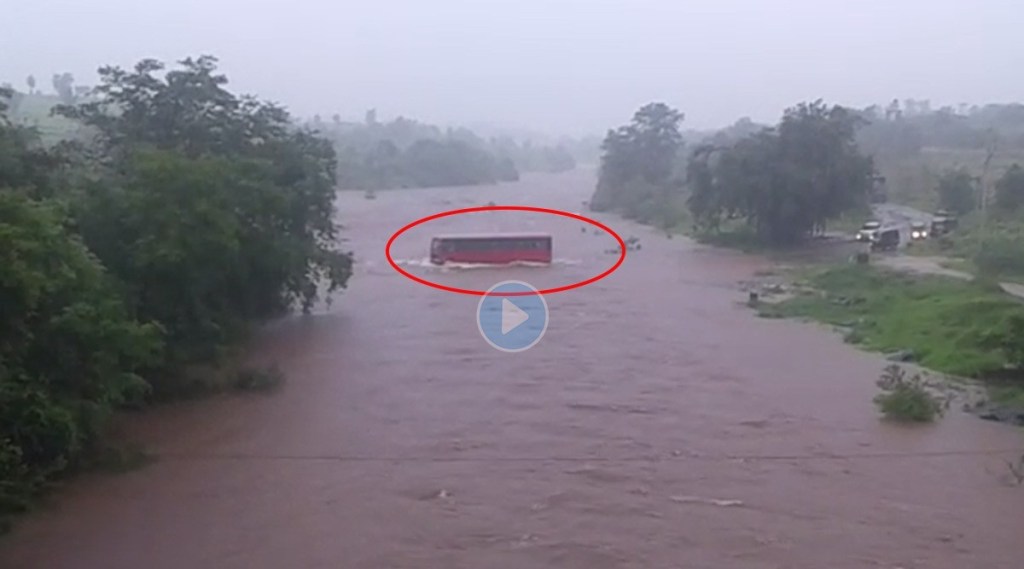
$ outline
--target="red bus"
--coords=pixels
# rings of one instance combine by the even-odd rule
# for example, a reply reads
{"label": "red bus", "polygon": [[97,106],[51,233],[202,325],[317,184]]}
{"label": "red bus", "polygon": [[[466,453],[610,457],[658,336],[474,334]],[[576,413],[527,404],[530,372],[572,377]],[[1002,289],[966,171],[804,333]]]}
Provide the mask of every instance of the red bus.
{"label": "red bus", "polygon": [[432,239],[430,259],[431,263],[442,266],[445,262],[466,263],[506,264],[516,262],[552,263],[552,236],[545,234],[488,234],[486,235],[455,235],[439,236]]}

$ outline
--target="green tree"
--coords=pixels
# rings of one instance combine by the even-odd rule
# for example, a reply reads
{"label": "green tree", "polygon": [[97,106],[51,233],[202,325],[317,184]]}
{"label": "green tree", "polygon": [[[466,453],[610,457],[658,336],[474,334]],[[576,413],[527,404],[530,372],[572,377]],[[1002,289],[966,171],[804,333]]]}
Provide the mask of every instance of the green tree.
{"label": "green tree", "polygon": [[321,282],[328,294],[344,287],[351,273],[351,255],[337,250],[333,205],[337,163],[331,143],[293,125],[287,111],[251,97],[237,97],[226,89],[227,78],[216,73],[216,59],[206,56],[185,60],[159,78],[164,64],[146,59],[130,71],[108,66],[100,69],[100,83],[89,102],[56,108],[58,113],[80,121],[97,132],[98,161],[88,166],[94,173],[73,212],[86,243],[124,284],[134,309],[168,328],[170,363],[215,357],[218,347],[231,340],[246,324],[276,314],[297,302],[307,311],[318,298]]}
{"label": "green tree", "polygon": [[628,208],[636,209],[636,202],[649,199],[667,199],[667,194],[677,187],[674,180],[677,160],[683,145],[679,127],[684,115],[662,103],[651,103],[640,108],[634,115],[630,124],[608,132],[602,146],[602,155],[597,188],[590,202],[590,207],[595,211],[621,211]]}
{"label": "green tree", "polygon": [[237,97],[225,89],[226,79],[216,73],[213,57],[187,60],[161,77],[162,64],[146,59],[131,71],[103,67],[96,100],[58,107],[57,113],[81,122],[96,135],[92,143],[71,142],[54,151],[42,147],[36,132],[14,124],[5,117],[10,90],[0,90],[0,300],[0,516],[19,509],[49,481],[84,461],[100,442],[104,421],[117,407],[137,402],[182,378],[174,372],[191,363],[213,361],[251,325],[299,304],[308,311],[323,288],[328,294],[346,285],[352,266],[351,255],[337,250],[333,203],[336,162],[332,143],[294,125],[284,110],[250,97]]}
{"label": "green tree", "polygon": [[723,147],[701,146],[692,155],[687,168],[687,179],[690,192],[688,206],[699,228],[714,231],[720,227],[724,219],[742,218],[765,243],[778,246],[790,245],[813,233],[824,229],[827,222],[852,209],[864,207],[867,203],[875,180],[872,160],[858,152],[854,138],[861,119],[841,106],[828,107],[819,101],[799,105],[786,111],[779,126],[745,137],[732,145]]}
{"label": "green tree", "polygon": [[966,169],[959,168],[946,170],[939,178],[935,190],[938,195],[940,206],[958,214],[965,214],[976,209],[978,194],[975,179]]}
{"label": "green tree", "polygon": [[1001,177],[995,184],[995,204],[998,211],[1017,211],[1024,203],[1024,168],[1017,164],[1015,162]]}

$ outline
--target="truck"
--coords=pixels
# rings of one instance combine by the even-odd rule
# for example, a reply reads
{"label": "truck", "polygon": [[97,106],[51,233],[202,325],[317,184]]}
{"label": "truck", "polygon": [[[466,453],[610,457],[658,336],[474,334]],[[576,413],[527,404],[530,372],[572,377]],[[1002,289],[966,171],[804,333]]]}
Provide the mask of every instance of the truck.
{"label": "truck", "polygon": [[898,228],[893,227],[889,227],[876,232],[870,243],[870,251],[892,251],[898,249],[900,242],[900,232]]}
{"label": "truck", "polygon": [[936,236],[943,235],[952,231],[958,226],[958,221],[955,215],[946,210],[939,210],[934,213],[931,223],[931,235]]}

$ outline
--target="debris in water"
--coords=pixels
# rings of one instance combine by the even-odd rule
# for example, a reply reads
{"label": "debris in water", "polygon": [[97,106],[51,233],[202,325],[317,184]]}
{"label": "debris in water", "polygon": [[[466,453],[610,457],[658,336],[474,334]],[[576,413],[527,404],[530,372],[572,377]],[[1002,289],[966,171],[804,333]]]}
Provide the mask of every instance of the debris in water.
{"label": "debris in water", "polygon": [[437,498],[442,499],[446,499],[451,497],[451,493],[444,489],[441,489],[438,493]]}
{"label": "debris in water", "polygon": [[705,498],[693,496],[671,496],[670,498],[673,502],[682,503],[695,503],[713,505],[721,507],[729,507],[742,506],[743,502],[739,500],[729,500]]}

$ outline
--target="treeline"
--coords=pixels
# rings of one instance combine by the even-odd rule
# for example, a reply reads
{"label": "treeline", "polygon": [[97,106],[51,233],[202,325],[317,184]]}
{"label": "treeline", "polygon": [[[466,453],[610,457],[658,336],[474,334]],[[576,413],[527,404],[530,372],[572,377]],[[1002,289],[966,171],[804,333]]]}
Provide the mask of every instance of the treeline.
{"label": "treeline", "polygon": [[389,122],[378,122],[375,111],[369,111],[362,123],[343,122],[337,114],[329,122],[315,117],[310,126],[334,143],[338,157],[338,184],[341,189],[381,189],[472,185],[518,180],[521,172],[561,172],[575,168],[576,162],[569,150],[562,146],[534,145],[528,141],[521,143],[507,137],[485,140],[468,129],[443,129],[401,117]]}
{"label": "treeline", "polygon": [[215,58],[186,59],[169,71],[158,61],[144,60],[131,69],[104,67],[88,101],[58,106],[55,113],[81,124],[90,135],[88,142],[66,142],[50,150],[42,147],[34,130],[12,123],[7,116],[10,89],[0,94],[0,287],[0,515],[21,509],[49,482],[88,460],[98,448],[106,419],[115,409],[185,392],[210,379],[195,371],[218,364],[254,324],[297,305],[308,310],[321,296],[345,287],[351,273],[352,256],[335,248],[337,230],[332,219],[337,162],[331,143],[294,126],[288,113],[275,105],[227,91],[227,78],[217,73]]}
{"label": "treeline", "polygon": [[705,235],[720,233],[726,224],[740,225],[761,242],[777,246],[791,245],[825,228],[827,222],[848,211],[866,207],[876,182],[872,160],[857,149],[855,138],[859,117],[841,106],[827,106],[819,101],[801,104],[786,111],[778,126],[757,129],[746,126],[748,131],[706,141],[687,153],[679,127],[684,115],[661,103],[653,103],[638,110],[629,124],[609,132],[604,143],[598,185],[590,205],[596,211],[616,211],[640,221],[670,228],[683,224]]}
{"label": "treeline", "polygon": [[958,105],[933,109],[929,101],[908,99],[902,102],[894,100],[887,105],[874,105],[856,112],[865,125],[858,130],[857,141],[862,151],[874,157],[877,169],[884,180],[887,197],[892,200],[921,207],[936,206],[940,194],[936,192],[943,179],[963,171],[974,177],[998,176],[1016,161],[1024,161],[1024,104],[989,104],[981,106]]}
{"label": "treeline", "polygon": [[982,106],[961,105],[957,107],[947,106],[933,110],[929,101],[908,99],[901,104],[897,99],[884,106],[874,105],[856,112],[864,120],[866,125],[858,131],[857,142],[867,154],[897,158],[916,155],[926,148],[965,149],[983,149],[997,137],[1001,146],[1008,149],[1024,149],[1024,104],[990,104]]}
{"label": "treeline", "polygon": [[[76,103],[89,91],[88,87],[75,85],[75,80],[71,72],[53,73],[51,81],[54,97],[61,103],[70,105]],[[21,109],[21,104],[29,97],[47,97],[41,90],[37,89],[38,83],[34,75],[29,75],[26,79],[27,92],[21,92],[9,83],[5,83],[0,86],[7,94],[5,103],[9,115],[17,115]]]}
{"label": "treeline", "polygon": [[941,175],[935,188],[939,205],[944,209],[961,215],[968,214],[983,208],[989,209],[990,216],[997,219],[1012,219],[1018,216],[1024,206],[1024,169],[1020,164],[1014,163],[995,179],[991,189],[986,188],[983,180],[964,168],[950,169]]}

